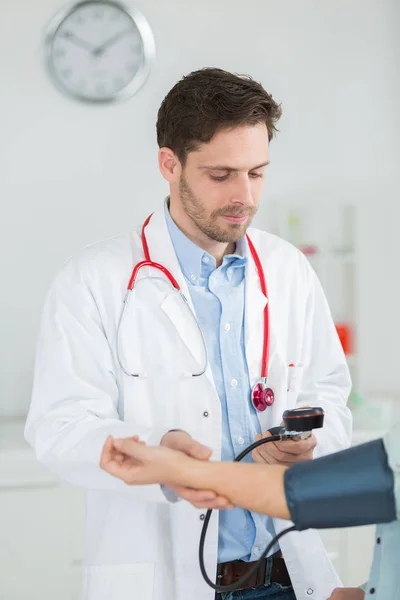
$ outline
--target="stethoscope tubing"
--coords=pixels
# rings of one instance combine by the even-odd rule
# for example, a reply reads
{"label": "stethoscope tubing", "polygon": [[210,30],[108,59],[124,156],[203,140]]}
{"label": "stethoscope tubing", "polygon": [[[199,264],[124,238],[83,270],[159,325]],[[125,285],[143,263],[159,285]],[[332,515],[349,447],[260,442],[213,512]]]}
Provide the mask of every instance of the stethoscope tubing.
{"label": "stethoscope tubing", "polygon": [[[222,593],[234,591],[241,589],[244,583],[256,572],[259,567],[259,563],[266,558],[269,553],[282,536],[291,531],[295,530],[294,526],[288,528],[282,531],[274,537],[260,557],[247,574],[233,584],[228,586],[221,586],[212,581],[206,572],[204,560],[204,552],[205,540],[210,520],[212,513],[212,509],[208,509],[204,521],[201,533],[199,547],[199,562],[202,575],[207,584],[218,593]],[[278,441],[282,439],[280,435],[272,435],[271,437],[262,439],[255,442],[250,445],[234,459],[234,462],[239,462],[248,454],[258,447],[266,443]]]}
{"label": "stethoscope tubing", "polygon": [[[119,346],[121,325],[130,296],[137,282],[137,276],[140,270],[144,267],[154,268],[162,272],[169,281],[174,289],[179,293],[196,324],[202,340],[204,350],[205,360],[204,364],[199,372],[189,374],[197,378],[206,372],[208,364],[207,350],[204,335],[194,313],[180,288],[179,284],[170,271],[162,264],[152,261],[151,259],[145,230],[152,216],[153,215],[149,215],[142,226],[141,235],[142,246],[144,255],[144,260],[136,264],[133,268],[124,299],[117,328],[117,337],[116,341],[117,351],[117,360],[124,374],[128,376],[136,378],[142,376],[146,376],[146,374],[136,373],[131,372],[127,369],[122,360]],[[268,377],[269,361],[270,329],[269,331],[269,301],[266,281],[264,271],[258,254],[253,243],[246,233],[248,245],[257,270],[261,290],[266,299],[266,304],[264,309],[263,338],[263,348],[261,366],[261,378],[253,387],[251,391],[251,400],[254,407],[257,411],[263,411],[269,406],[273,404],[275,399],[274,393],[268,386],[267,381]]]}

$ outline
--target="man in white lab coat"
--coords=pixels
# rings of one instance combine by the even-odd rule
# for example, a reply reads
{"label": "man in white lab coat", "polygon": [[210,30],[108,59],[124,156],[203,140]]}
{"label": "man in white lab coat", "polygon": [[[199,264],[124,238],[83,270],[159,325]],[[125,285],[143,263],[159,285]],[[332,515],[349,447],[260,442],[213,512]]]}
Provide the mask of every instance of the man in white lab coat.
{"label": "man in white lab coat", "polygon": [[[129,487],[100,469],[99,460],[108,435],[119,438],[139,434],[148,444],[161,444],[204,459],[232,460],[245,446],[280,422],[283,410],[303,405],[319,405],[325,409],[325,427],[307,440],[265,445],[253,454],[255,462],[291,464],[345,448],[350,444],[351,418],[346,403],[350,388],[348,369],[321,286],[303,254],[285,241],[249,226],[257,210],[269,162],[269,147],[281,109],[259,83],[218,69],[203,69],[186,76],[171,89],[160,107],[157,124],[160,172],[169,184],[170,196],[162,208],[152,216],[144,228],[88,247],[67,262],[56,277],[47,296],[37,351],[33,397],[25,432],[39,459],[67,481],[87,488],[87,544],[84,574],[86,600],[214,600],[213,592],[202,579],[198,563],[198,542],[206,508],[228,508],[211,522],[205,550],[207,572],[223,573],[222,585],[251,568],[273,536],[287,526],[286,522],[228,506],[227,500],[207,490],[149,486]],[[240,591],[240,599],[325,600],[340,582],[315,531],[303,531],[281,540],[247,588]],[[147,263],[137,275],[137,284],[128,302],[123,302],[133,267],[146,258],[169,270],[166,275]],[[252,389],[266,375],[270,395],[259,389],[258,399],[267,397],[269,405],[254,407]],[[178,286],[185,299],[170,286],[169,278]]]}

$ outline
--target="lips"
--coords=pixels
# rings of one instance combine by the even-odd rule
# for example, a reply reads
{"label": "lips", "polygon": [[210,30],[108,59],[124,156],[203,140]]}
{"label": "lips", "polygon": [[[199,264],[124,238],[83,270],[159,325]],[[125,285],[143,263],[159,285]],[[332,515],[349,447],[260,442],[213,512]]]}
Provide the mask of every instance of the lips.
{"label": "lips", "polygon": [[222,215],[223,218],[232,223],[240,224],[245,222],[248,218],[248,215],[242,215],[244,214],[240,215]]}

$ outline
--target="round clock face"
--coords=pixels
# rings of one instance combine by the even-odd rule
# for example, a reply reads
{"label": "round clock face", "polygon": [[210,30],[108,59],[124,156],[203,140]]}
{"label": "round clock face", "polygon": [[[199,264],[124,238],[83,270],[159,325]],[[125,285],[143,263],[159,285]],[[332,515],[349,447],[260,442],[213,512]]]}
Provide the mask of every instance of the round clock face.
{"label": "round clock face", "polygon": [[48,70],[54,83],[65,93],[77,99],[92,102],[109,102],[126,98],[134,94],[145,81],[149,73],[155,52],[153,35],[145,18],[136,10],[129,10],[119,3],[105,0],[87,0],[78,3],[58,14],[48,28],[46,39],[46,59]]}

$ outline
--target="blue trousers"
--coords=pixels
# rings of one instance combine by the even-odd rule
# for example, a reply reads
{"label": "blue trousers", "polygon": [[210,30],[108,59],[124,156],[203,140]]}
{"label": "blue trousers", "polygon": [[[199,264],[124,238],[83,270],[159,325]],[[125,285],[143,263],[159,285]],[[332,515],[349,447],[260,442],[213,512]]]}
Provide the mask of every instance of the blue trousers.
{"label": "blue trousers", "polygon": [[256,588],[252,588],[235,592],[229,592],[220,594],[216,594],[216,600],[296,600],[296,598],[292,586],[284,587],[276,583],[273,583],[269,585],[261,585]]}

